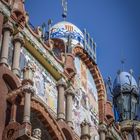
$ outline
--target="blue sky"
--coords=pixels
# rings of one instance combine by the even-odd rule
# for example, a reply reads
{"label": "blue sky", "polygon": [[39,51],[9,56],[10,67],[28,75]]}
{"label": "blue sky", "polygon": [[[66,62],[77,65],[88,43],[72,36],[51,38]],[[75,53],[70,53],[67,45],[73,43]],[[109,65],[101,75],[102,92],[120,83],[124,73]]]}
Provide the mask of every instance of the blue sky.
{"label": "blue sky", "polygon": [[[124,70],[127,71],[132,68],[134,71],[134,75],[137,80],[140,75],[140,0],[68,0],[68,14],[67,21],[71,22],[77,26],[78,26],[82,31],[85,27],[93,38],[97,45],[97,62],[103,76],[105,79],[107,76],[111,76],[113,81],[116,75],[116,72],[122,67],[120,62],[123,57],[126,61],[124,66]],[[54,24],[62,20],[61,16],[62,12],[61,0],[26,0],[26,9],[29,14],[31,23],[35,26],[40,25],[44,22],[48,23],[47,22],[50,17],[53,21],[53,25]]]}

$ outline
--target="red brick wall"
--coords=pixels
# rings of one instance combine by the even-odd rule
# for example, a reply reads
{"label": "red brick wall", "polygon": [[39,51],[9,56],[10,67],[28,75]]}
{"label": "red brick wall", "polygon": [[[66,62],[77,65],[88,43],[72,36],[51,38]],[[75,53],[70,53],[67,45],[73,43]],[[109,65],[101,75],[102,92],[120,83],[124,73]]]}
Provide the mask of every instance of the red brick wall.
{"label": "red brick wall", "polygon": [[0,103],[0,108],[1,106],[0,113],[0,140],[2,140],[2,135],[5,125],[6,113],[5,115],[6,109],[6,94],[8,91],[6,85],[5,85],[3,80],[1,78],[0,81],[0,91],[1,89],[0,96],[0,100],[1,98]]}
{"label": "red brick wall", "polygon": [[106,116],[111,117],[109,118],[114,118],[113,109],[112,111],[112,106],[111,102],[107,101],[106,104]]}
{"label": "red brick wall", "polygon": [[17,80],[17,77],[11,72],[13,71],[11,71],[6,67],[0,66],[0,108],[1,106],[0,111],[0,140],[2,140],[2,137],[3,131],[5,127],[6,111],[7,107],[6,98],[7,92],[8,94],[8,89],[5,83],[4,79],[4,75],[8,76],[7,77],[6,80],[8,80],[8,82],[11,86],[11,88],[12,86],[14,90],[15,89],[20,86],[20,82],[18,78]]}
{"label": "red brick wall", "polygon": [[99,107],[98,106],[99,109],[99,119],[100,123],[103,123],[105,119],[105,101],[104,97],[105,99],[104,95],[105,96],[103,91],[102,90],[99,94],[98,92],[99,97],[98,95],[98,101],[99,105],[98,103]]}

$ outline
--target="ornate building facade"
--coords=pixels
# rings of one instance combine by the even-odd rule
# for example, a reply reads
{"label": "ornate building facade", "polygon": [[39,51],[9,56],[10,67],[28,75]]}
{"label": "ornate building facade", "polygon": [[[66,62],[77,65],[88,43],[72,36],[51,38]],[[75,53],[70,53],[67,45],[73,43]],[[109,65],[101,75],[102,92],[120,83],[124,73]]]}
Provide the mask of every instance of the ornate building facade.
{"label": "ornate building facade", "polygon": [[[70,22],[64,21],[58,23],[49,28],[47,37],[46,38],[43,31],[40,27],[34,28],[29,24],[29,17],[25,11],[24,0],[0,0],[0,48],[1,52],[0,61],[0,88],[1,92],[0,97],[0,140],[139,140],[139,136],[140,126],[139,121],[135,120],[136,115],[135,113],[138,102],[139,93],[134,78],[132,83],[134,90],[128,87],[124,90],[120,90],[120,86],[121,80],[116,80],[113,90],[114,102],[118,113],[122,114],[122,119],[117,122],[115,120],[112,102],[108,100],[107,95],[106,87],[96,61],[96,46],[93,40],[85,30],[83,32],[77,27]],[[127,95],[131,95],[132,103],[131,109],[124,113],[121,107],[124,107],[122,101],[120,104],[122,97],[126,99],[130,97],[126,96],[127,91]],[[129,111],[132,114],[129,116]]]}

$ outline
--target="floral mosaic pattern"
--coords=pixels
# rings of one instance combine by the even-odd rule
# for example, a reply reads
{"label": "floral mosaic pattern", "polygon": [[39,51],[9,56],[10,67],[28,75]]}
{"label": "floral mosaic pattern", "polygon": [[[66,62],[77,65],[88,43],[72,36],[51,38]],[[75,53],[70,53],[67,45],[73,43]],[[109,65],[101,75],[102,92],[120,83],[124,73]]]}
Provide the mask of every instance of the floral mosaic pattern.
{"label": "floral mosaic pattern", "polygon": [[[45,70],[33,56],[32,57],[24,47],[21,52],[20,62],[20,66],[21,70],[29,63],[29,65],[31,65],[34,69],[35,70],[34,75],[34,86],[36,90],[36,95],[49,106],[52,110],[52,111],[56,113],[57,107],[57,95],[56,82],[54,78]],[[22,75],[21,76],[22,78]]]}
{"label": "floral mosaic pattern", "polygon": [[85,119],[89,122],[90,122],[91,126],[91,133],[92,137],[98,139],[98,129],[97,131],[99,119],[98,116],[98,99],[97,90],[94,81],[90,72],[87,67],[81,60],[79,57],[76,57],[75,62],[76,67],[77,71],[77,74],[75,78],[75,86],[77,93],[76,91],[76,96],[74,100],[73,112],[74,128],[78,135],[80,136],[80,126],[81,122]]}

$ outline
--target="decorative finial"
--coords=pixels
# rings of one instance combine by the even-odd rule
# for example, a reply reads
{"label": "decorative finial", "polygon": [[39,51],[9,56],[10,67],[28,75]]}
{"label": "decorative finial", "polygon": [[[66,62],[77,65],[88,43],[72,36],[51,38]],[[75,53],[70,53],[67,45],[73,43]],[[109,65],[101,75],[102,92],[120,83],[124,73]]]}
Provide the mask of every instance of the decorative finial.
{"label": "decorative finial", "polygon": [[[132,85],[132,79],[133,75],[132,77],[133,73],[133,69],[130,69],[129,71],[130,75],[131,75],[129,80],[130,82],[130,86],[133,86]],[[131,87],[131,88],[132,88],[133,87]]]}
{"label": "decorative finial", "polygon": [[107,78],[107,82],[106,83],[108,87],[110,92],[112,95],[113,97],[112,86],[112,81],[110,76],[108,77]]}
{"label": "decorative finial", "polygon": [[68,46],[71,46],[72,41],[72,37],[69,33],[68,38]]}
{"label": "decorative finial", "polygon": [[42,25],[42,37],[44,41],[46,37],[46,24],[45,21]]}
{"label": "decorative finial", "polygon": [[133,69],[130,69],[129,72],[132,76],[133,73]]}
{"label": "decorative finial", "polygon": [[69,34],[67,38],[66,51],[67,53],[71,53],[72,51],[72,45],[71,47],[72,43],[72,36]]}
{"label": "decorative finial", "polygon": [[121,70],[118,70],[117,73],[119,76],[121,72]]}
{"label": "decorative finial", "polygon": [[48,40],[50,40],[50,32],[52,21],[50,18],[48,21]]}
{"label": "decorative finial", "polygon": [[124,71],[124,69],[125,59],[123,59],[125,58],[121,59],[122,71]]}
{"label": "decorative finial", "polygon": [[62,0],[63,13],[62,14],[63,19],[66,20],[67,14],[67,1],[66,0]]}

